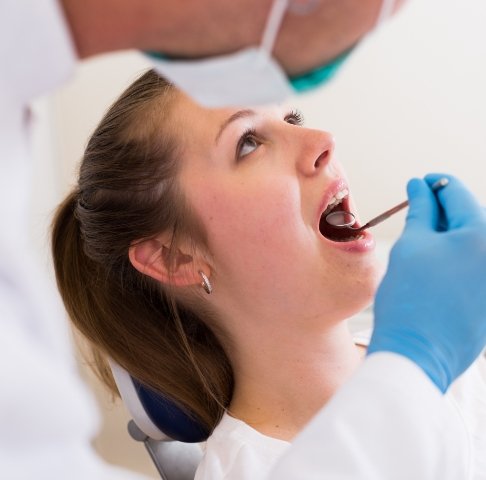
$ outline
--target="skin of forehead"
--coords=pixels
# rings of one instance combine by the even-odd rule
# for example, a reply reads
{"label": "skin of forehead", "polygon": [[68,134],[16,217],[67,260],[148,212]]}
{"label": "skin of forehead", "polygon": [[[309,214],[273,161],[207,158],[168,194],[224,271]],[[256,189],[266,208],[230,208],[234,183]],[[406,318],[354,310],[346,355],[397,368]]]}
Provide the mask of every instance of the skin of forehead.
{"label": "skin of forehead", "polygon": [[[60,0],[72,32],[73,40],[81,59],[100,53],[131,48],[160,51],[170,55],[194,58],[228,53],[260,42],[266,19],[273,0],[184,0],[105,0]],[[300,15],[288,12],[285,17],[276,42],[274,54],[289,74],[297,74],[322,65],[355,44],[374,26],[382,0],[320,0],[315,11],[308,15]],[[407,0],[397,0],[397,9]]]}

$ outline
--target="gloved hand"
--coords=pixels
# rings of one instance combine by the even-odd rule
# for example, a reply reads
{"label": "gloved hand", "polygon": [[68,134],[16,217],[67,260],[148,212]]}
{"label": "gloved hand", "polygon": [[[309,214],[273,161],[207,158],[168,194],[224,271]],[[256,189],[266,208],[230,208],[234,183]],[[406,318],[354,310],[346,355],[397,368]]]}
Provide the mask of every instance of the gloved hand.
{"label": "gloved hand", "polygon": [[[456,179],[449,175],[427,175],[424,180],[414,179],[410,181],[407,188],[410,205],[404,232],[391,251],[388,270],[377,292],[375,304],[375,325],[368,353],[383,351],[395,352],[409,358],[423,369],[442,392],[476,359],[486,344],[486,214],[470,192]],[[429,187],[441,177],[449,178],[449,184],[434,194]]]}

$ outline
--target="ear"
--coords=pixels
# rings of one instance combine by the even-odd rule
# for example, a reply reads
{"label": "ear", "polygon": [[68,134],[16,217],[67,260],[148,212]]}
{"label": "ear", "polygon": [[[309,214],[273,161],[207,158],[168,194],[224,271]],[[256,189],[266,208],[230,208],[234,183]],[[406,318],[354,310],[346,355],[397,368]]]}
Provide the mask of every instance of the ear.
{"label": "ear", "polygon": [[185,253],[179,248],[170,258],[168,245],[162,237],[147,239],[134,242],[129,249],[129,259],[134,268],[143,274],[148,276],[164,284],[181,287],[201,284],[201,277],[198,271],[203,271],[209,276],[210,269],[208,264],[201,260],[194,258],[194,253],[191,254]]}

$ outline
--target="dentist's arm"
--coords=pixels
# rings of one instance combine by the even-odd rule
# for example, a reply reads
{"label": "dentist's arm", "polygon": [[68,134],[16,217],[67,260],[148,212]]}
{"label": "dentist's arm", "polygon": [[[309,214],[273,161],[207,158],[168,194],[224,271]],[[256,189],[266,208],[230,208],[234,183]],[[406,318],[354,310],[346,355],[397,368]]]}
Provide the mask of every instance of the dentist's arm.
{"label": "dentist's arm", "polygon": [[395,480],[466,479],[468,464],[467,440],[463,425],[450,411],[442,395],[453,381],[477,358],[486,343],[486,299],[483,293],[486,287],[486,216],[479,204],[457,179],[449,177],[449,185],[437,193],[438,201],[428,186],[443,176],[431,175],[424,180],[412,180],[408,186],[410,208],[404,233],[392,250],[388,271],[379,289],[375,304],[375,327],[366,360],[355,375],[333,398],[299,436],[271,474],[268,480],[315,479],[354,479]]}
{"label": "dentist's arm", "polygon": [[442,394],[418,366],[403,356],[386,352],[381,352],[369,356],[355,374],[333,397],[298,436],[265,480],[467,480],[469,456],[467,431],[459,417],[451,414],[451,409]]}

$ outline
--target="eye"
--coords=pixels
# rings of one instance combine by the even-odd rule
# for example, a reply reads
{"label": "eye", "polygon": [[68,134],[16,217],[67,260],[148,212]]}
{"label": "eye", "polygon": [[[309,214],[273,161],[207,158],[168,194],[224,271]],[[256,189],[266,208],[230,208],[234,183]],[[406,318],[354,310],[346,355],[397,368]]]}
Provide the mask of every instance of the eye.
{"label": "eye", "polygon": [[243,134],[238,142],[236,150],[236,156],[237,160],[243,157],[248,155],[258,148],[261,144],[254,129],[247,129]]}
{"label": "eye", "polygon": [[298,126],[302,126],[304,123],[304,118],[302,114],[297,110],[293,110],[287,114],[284,119],[287,123]]}

